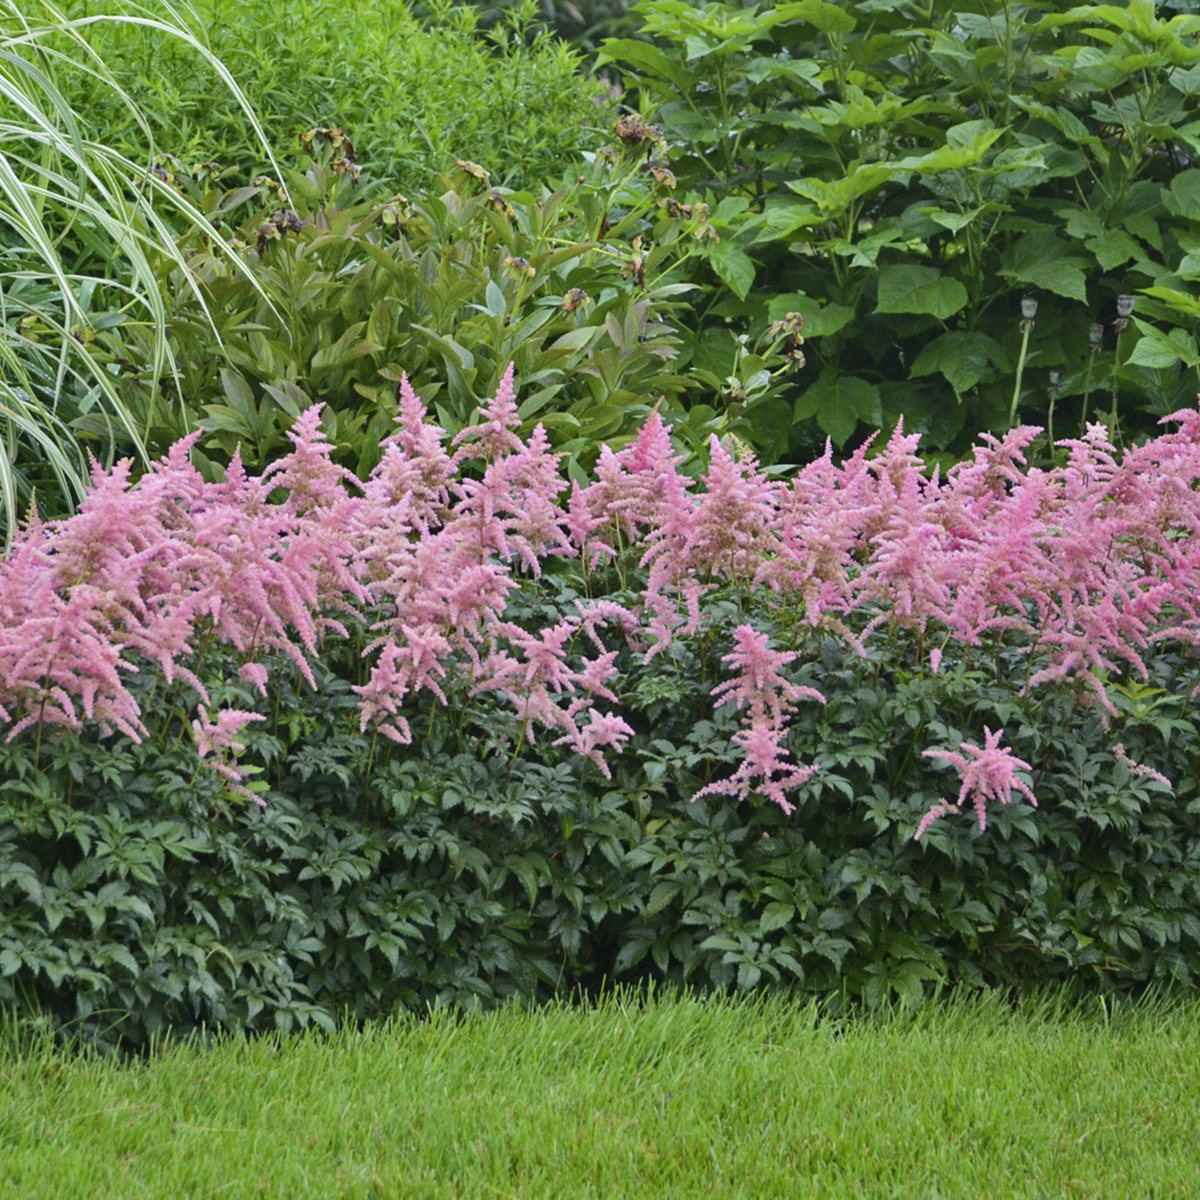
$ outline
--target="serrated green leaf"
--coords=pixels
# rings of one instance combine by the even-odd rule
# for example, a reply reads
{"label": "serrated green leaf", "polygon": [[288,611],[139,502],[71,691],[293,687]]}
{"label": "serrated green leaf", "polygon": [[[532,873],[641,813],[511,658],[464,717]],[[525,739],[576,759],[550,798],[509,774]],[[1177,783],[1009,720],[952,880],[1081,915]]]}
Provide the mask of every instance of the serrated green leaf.
{"label": "serrated green leaf", "polygon": [[1042,229],[1026,234],[1004,252],[1000,274],[1012,281],[1038,287],[1086,304],[1086,270],[1090,264],[1087,260],[1077,255],[1069,244],[1059,239],[1052,229]]}
{"label": "serrated green leaf", "polygon": [[1143,253],[1138,243],[1124,231],[1115,229],[1105,229],[1086,243],[1096,256],[1099,266],[1104,270],[1111,270],[1133,259],[1140,259]]}
{"label": "serrated green leaf", "polygon": [[976,332],[950,331],[933,340],[924,347],[910,370],[910,377],[915,378],[941,372],[957,393],[965,392],[993,374],[993,365],[1006,372],[1010,366],[1007,354],[1001,345],[989,336]]}
{"label": "serrated green leaf", "polygon": [[664,881],[657,884],[651,893],[645,908],[645,915],[650,916],[662,911],[682,890],[682,885],[672,882]]}
{"label": "serrated green leaf", "polygon": [[668,80],[683,92],[688,92],[695,85],[696,75],[681,66],[656,47],[646,42],[629,39],[604,39],[597,60],[598,65],[613,62],[626,63],[636,71],[646,76],[649,83],[661,79]]}
{"label": "serrated green leaf", "polygon": [[803,20],[824,34],[853,32],[857,26],[855,18],[839,6],[820,0],[799,0],[799,2],[780,6],[777,12],[779,18],[786,21]]}
{"label": "serrated green leaf", "polygon": [[713,246],[710,260],[715,271],[722,280],[740,299],[745,299],[754,283],[756,269],[754,263],[743,251],[727,243],[721,243]]}
{"label": "serrated green leaf", "polygon": [[775,930],[785,927],[791,923],[795,915],[795,906],[789,903],[776,901],[769,904],[764,909],[760,920],[759,929],[760,935],[764,935]]}
{"label": "serrated green leaf", "polygon": [[965,307],[969,298],[966,288],[960,281],[941,274],[935,269],[913,264],[902,264],[884,268],[879,275],[877,313],[893,313],[930,314],[944,321]]}
{"label": "serrated green leaf", "polygon": [[1173,367],[1176,362],[1182,361],[1185,367],[1190,368],[1200,364],[1200,354],[1195,336],[1186,330],[1177,328],[1164,332],[1135,317],[1135,323],[1140,332],[1141,336],[1128,360],[1130,364],[1160,369]]}
{"label": "serrated green leaf", "polygon": [[782,320],[788,312],[799,312],[804,318],[803,333],[806,338],[828,336],[838,332],[853,321],[856,315],[854,308],[838,304],[821,304],[801,292],[775,295],[768,305],[769,320]]}

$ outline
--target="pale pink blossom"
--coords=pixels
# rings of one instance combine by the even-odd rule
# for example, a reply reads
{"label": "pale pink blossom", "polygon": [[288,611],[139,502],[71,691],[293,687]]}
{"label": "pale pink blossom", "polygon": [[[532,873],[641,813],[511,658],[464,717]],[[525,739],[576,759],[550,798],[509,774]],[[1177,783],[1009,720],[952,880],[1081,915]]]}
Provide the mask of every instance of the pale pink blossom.
{"label": "pale pink blossom", "polygon": [[986,808],[988,801],[994,800],[1004,805],[1011,803],[1013,789],[1023,794],[1032,806],[1037,807],[1037,800],[1031,788],[1016,776],[1015,769],[1031,770],[1030,764],[1014,757],[1011,748],[998,746],[1004,730],[993,732],[985,727],[985,746],[982,750],[976,745],[964,742],[959,748],[967,754],[940,748],[923,750],[923,756],[942,759],[952,764],[960,776],[961,784],[956,803],[938,801],[922,818],[913,837],[918,840],[934,821],[945,815],[961,811],[965,800],[972,800],[980,829],[986,829]]}

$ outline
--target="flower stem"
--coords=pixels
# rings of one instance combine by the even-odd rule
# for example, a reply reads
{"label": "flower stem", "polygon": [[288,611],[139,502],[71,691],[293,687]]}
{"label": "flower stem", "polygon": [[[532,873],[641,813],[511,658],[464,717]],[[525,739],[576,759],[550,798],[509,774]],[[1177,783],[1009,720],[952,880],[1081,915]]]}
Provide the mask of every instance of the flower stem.
{"label": "flower stem", "polygon": [[1033,327],[1033,322],[1030,318],[1021,322],[1022,334],[1022,340],[1017,367],[1014,389],[1011,403],[1008,423],[1010,428],[1016,424],[1017,411],[1021,390],[1022,377],[1026,359],[1030,334]]}

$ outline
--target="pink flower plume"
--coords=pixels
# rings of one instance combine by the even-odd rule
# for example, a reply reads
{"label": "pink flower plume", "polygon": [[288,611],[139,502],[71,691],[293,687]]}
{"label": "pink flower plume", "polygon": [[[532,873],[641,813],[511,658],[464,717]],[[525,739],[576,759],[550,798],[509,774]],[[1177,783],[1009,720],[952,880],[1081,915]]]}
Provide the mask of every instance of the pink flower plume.
{"label": "pink flower plume", "polygon": [[966,755],[945,749],[927,749],[923,753],[926,757],[943,759],[954,766],[962,780],[956,803],[939,801],[922,817],[913,839],[918,840],[934,821],[947,814],[961,811],[964,801],[971,798],[981,830],[986,829],[986,806],[990,799],[1005,805],[1011,803],[1014,789],[1026,797],[1033,806],[1037,808],[1037,800],[1031,789],[1015,775],[1015,768],[1031,771],[1030,764],[1014,757],[1011,748],[1000,748],[999,743],[1004,730],[993,732],[985,727],[985,745],[983,749],[969,743],[961,743],[960,748]]}

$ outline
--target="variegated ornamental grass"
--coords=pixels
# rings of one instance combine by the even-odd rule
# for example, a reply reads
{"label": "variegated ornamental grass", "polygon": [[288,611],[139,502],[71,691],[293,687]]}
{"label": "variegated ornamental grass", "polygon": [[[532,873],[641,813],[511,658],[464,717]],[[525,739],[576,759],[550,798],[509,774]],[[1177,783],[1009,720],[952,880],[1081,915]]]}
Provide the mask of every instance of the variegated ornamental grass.
{"label": "variegated ornamental grass", "polygon": [[[0,528],[10,533],[36,487],[68,505],[84,496],[88,480],[87,457],[78,435],[82,427],[109,444],[131,445],[144,464],[152,431],[188,429],[187,418],[157,397],[159,379],[175,370],[167,344],[166,313],[156,270],[156,259],[185,267],[186,257],[176,240],[190,230],[220,241],[204,213],[153,169],[154,147],[146,117],[92,45],[98,33],[141,30],[180,44],[194,60],[206,63],[244,115],[248,131],[268,162],[275,162],[260,125],[230,73],[194,33],[191,9],[166,0],[147,7],[132,5],[72,16],[50,0],[22,3],[0,2],[0,288],[0,438]],[[131,336],[125,369],[152,381],[148,404],[132,405],[94,343],[97,330],[125,324]],[[145,157],[127,155],[106,142],[95,113],[106,105],[140,131]],[[73,105],[71,83],[87,79],[91,99],[87,112]]]}

